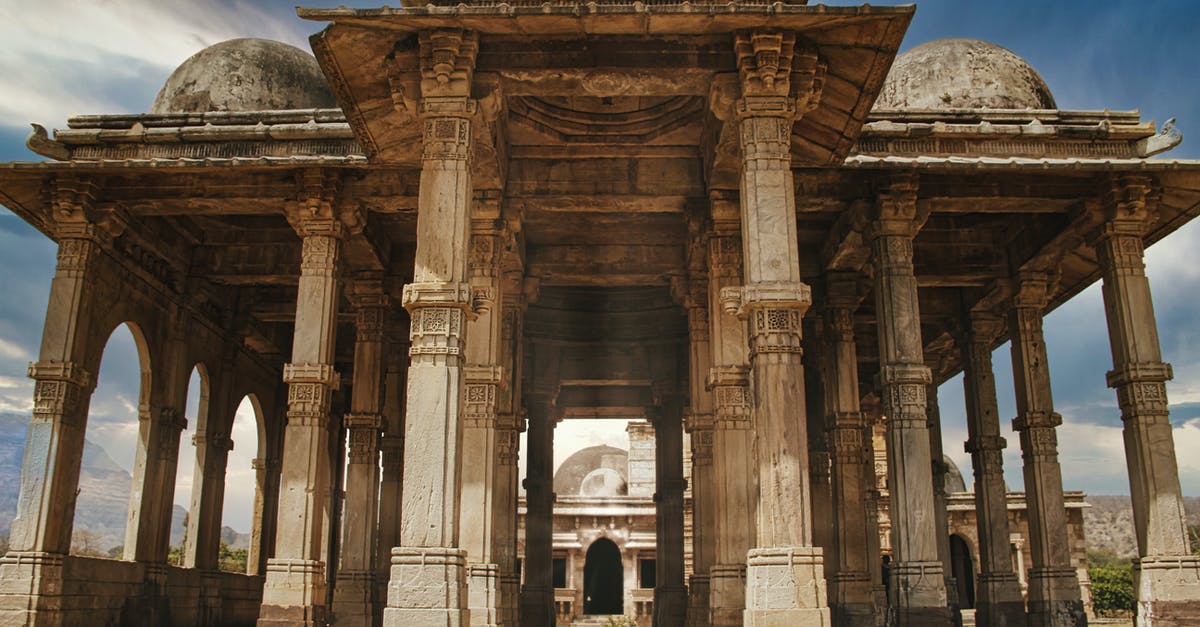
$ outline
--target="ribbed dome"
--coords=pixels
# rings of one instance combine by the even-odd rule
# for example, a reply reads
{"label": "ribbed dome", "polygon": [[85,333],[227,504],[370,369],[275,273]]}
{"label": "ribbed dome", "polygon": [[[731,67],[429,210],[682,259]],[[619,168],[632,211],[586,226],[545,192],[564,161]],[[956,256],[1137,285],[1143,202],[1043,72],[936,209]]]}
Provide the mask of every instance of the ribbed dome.
{"label": "ribbed dome", "polygon": [[156,98],[150,112],[155,114],[189,112],[226,111],[254,111],[336,107],[335,102],[321,69],[312,55],[296,47],[276,41],[261,39],[233,39],[205,48],[182,63],[169,77]]}
{"label": "ribbed dome", "polygon": [[991,43],[970,39],[942,39],[922,44],[898,56],[886,79],[875,108],[939,109],[970,108],[1011,109],[1055,109],[1056,105],[1047,85],[1029,64],[1011,51]]}

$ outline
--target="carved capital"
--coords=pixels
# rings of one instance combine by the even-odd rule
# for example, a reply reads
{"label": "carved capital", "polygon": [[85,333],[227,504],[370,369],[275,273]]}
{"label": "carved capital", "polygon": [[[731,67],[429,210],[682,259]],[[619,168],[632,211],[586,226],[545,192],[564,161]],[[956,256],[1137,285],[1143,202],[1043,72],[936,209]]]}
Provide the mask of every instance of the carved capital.
{"label": "carved capital", "polygon": [[323,427],[328,420],[332,393],[340,385],[340,378],[331,364],[312,364],[284,364],[283,379],[288,385],[288,427]]}
{"label": "carved capital", "polygon": [[928,407],[927,389],[932,380],[931,370],[924,365],[898,364],[882,366],[879,375],[881,386],[883,388],[882,409],[888,420],[898,428],[926,428],[928,421],[927,411]]}
{"label": "carved capital", "polygon": [[422,125],[423,150],[422,154],[423,168],[431,168],[444,167],[438,162],[451,162],[447,167],[461,167],[472,158],[472,138],[471,119],[467,117],[456,117],[448,115],[435,115],[430,111],[423,120]]}
{"label": "carved capital", "polygon": [[816,47],[806,42],[797,40],[795,33],[788,31],[778,31],[762,29],[735,33],[734,48],[737,60],[741,94],[745,100],[757,99],[767,101],[782,99],[788,103],[786,107],[796,114],[801,115],[816,108],[822,95],[827,65],[821,61]]}
{"label": "carved capital", "polygon": [[423,99],[452,97],[465,98],[470,96],[476,57],[478,50],[478,35],[473,31],[448,28],[420,32],[418,39],[420,50],[421,94]]}
{"label": "carved capital", "polygon": [[1017,275],[1015,285],[1015,292],[1013,296],[1013,307],[1020,309],[1033,309],[1040,313],[1048,304],[1056,288],[1057,278],[1054,274],[1046,272],[1033,270],[1021,270]]}
{"label": "carved capital", "polygon": [[980,345],[988,354],[990,362],[990,353],[991,347],[1001,336],[1005,330],[1005,324],[1003,318],[989,312],[970,312],[969,317],[969,330],[968,339],[969,343]]}
{"label": "carved capital", "polygon": [[1058,413],[1050,411],[1030,411],[1013,418],[1012,425],[1013,430],[1018,432],[1033,429],[1053,429],[1062,424],[1062,417]]}

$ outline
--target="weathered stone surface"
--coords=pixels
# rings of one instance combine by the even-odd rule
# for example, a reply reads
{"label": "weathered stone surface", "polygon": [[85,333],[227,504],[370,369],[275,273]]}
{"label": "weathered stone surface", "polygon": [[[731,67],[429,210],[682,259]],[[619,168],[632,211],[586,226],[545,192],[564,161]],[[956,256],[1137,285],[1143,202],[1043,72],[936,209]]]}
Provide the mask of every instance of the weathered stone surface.
{"label": "weathered stone surface", "polygon": [[875,108],[953,109],[1056,109],[1054,100],[1044,81],[1030,65],[1011,51],[991,43],[969,39],[942,39],[919,45],[897,57],[876,102]]}
{"label": "weathered stone surface", "polygon": [[150,109],[150,113],[166,113],[222,111],[251,111],[324,108],[336,106],[324,76],[312,55],[296,47],[272,40],[247,38],[225,41],[206,48],[189,58],[174,71],[163,86]]}

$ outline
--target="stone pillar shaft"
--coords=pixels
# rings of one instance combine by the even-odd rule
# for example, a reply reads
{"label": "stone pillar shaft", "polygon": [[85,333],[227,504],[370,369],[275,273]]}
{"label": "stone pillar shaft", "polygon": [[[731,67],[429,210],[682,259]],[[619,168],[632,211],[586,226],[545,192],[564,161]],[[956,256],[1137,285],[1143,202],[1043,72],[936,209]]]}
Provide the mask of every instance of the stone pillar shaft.
{"label": "stone pillar shaft", "polygon": [[283,379],[288,386],[287,426],[284,434],[275,556],[268,561],[259,625],[323,625],[327,619],[327,578],[324,552],[329,533],[326,527],[332,509],[329,440],[330,403],[339,381],[333,366],[338,306],[341,295],[340,284],[343,225],[333,214],[327,181],[311,181],[317,187],[311,190],[294,224],[302,238],[302,262],[298,290],[292,361],[284,366]]}
{"label": "stone pillar shaft", "polygon": [[868,551],[871,534],[878,534],[872,521],[867,520],[867,510],[864,505],[873,486],[873,462],[866,453],[871,436],[865,426],[859,400],[859,380],[853,316],[859,301],[856,282],[851,276],[830,279],[827,289],[827,303],[825,311],[828,346],[825,372],[826,404],[833,418],[829,444],[832,450],[831,480],[833,531],[832,554],[828,556],[830,588],[829,595],[833,624],[839,627],[871,627],[875,616],[871,574],[877,567]]}
{"label": "stone pillar shaft", "polygon": [[924,365],[917,287],[912,261],[913,239],[916,232],[916,177],[897,176],[880,195],[878,220],[871,226],[872,259],[875,266],[875,292],[880,350],[880,380],[886,424],[889,499],[893,558],[890,566],[889,606],[899,625],[947,625],[951,622],[936,532],[933,483],[926,392],[932,380],[929,368]]}
{"label": "stone pillar shaft", "polygon": [[[191,503],[183,552],[183,567],[205,571],[217,571],[219,564],[220,531],[228,454],[233,448],[233,441],[222,433],[220,424],[232,419],[219,409],[210,413],[207,424],[211,431],[195,433],[192,440],[196,453],[196,458]],[[216,407],[223,408],[225,403]]]}
{"label": "stone pillar shaft", "polygon": [[1042,332],[1042,313],[1050,294],[1049,277],[1040,273],[1022,273],[1018,278],[1018,289],[1009,318],[1017,413],[1012,426],[1019,433],[1024,465],[1023,470],[1029,521],[1032,566],[1029,576],[1027,601],[1030,627],[1081,625],[1086,624],[1076,573],[1070,562],[1069,543],[1060,466],[1058,460],[1056,427],[1061,424],[1061,417],[1054,412],[1046,350]]}
{"label": "stone pillar shaft", "polygon": [[521,374],[523,333],[522,271],[505,272],[505,289],[502,296],[500,362],[505,374],[505,383],[498,391],[498,412],[496,424],[496,459],[495,494],[493,510],[493,526],[494,530],[493,559],[499,570],[499,619],[502,627],[519,627],[520,583],[517,571],[518,505],[520,474],[518,464],[521,432],[525,430],[525,418],[520,406],[522,378]]}
{"label": "stone pillar shaft", "polygon": [[406,399],[402,501],[401,546],[394,549],[384,626],[435,624],[458,627],[469,622],[466,577],[466,552],[458,548],[463,424],[462,413],[464,351],[472,301],[469,280],[469,245],[471,224],[473,124],[477,103],[469,97],[478,42],[476,33],[456,29],[420,32],[422,154],[418,198],[417,239],[413,282],[404,288],[403,303],[410,313],[411,363],[409,368]]}
{"label": "stone pillar shaft", "polygon": [[[796,102],[769,86],[763,93],[753,76],[743,75],[743,98],[736,104],[742,157],[740,190],[744,277],[739,314],[747,318],[750,326],[750,365],[755,425],[755,456],[758,466],[759,495],[756,548],[747,553],[746,625],[772,625],[792,621],[829,621],[821,551],[813,545],[804,372],[801,357],[801,318],[811,301],[810,289],[801,282],[790,149],[791,129],[797,114]],[[739,37],[739,52],[747,45],[756,52],[774,49],[791,53],[794,43],[788,35],[755,33]],[[816,55],[797,54],[797,59],[816,63]],[[745,69],[751,57],[740,59]]]}
{"label": "stone pillar shaft", "polygon": [[[707,627],[709,623],[710,590],[709,573],[715,558],[715,539],[718,504],[714,501],[713,430],[713,409],[712,394],[705,389],[705,381],[712,363],[707,295],[709,282],[706,271],[690,282],[688,297],[689,335],[689,385],[690,411],[686,424],[691,446],[691,481],[693,522],[692,575],[688,583],[687,626],[692,627]],[[708,264],[703,259],[698,263],[703,267]],[[702,250],[699,255],[706,256],[708,250]]]}
{"label": "stone pillar shaft", "polygon": [[935,525],[938,543],[938,554],[943,566],[943,574],[947,596],[947,605],[951,612],[952,620],[955,625],[962,625],[961,604],[958,594],[958,585],[953,573],[950,549],[949,522],[947,506],[946,477],[949,469],[945,461],[942,439],[940,409],[938,397],[938,386],[932,382],[927,388],[927,410],[931,457],[931,467],[935,508],[933,521]]}
{"label": "stone pillar shaft", "polygon": [[374,624],[376,537],[380,479],[379,439],[382,426],[384,321],[388,300],[380,280],[367,278],[356,282],[350,294],[351,303],[355,309],[356,336],[350,413],[342,417],[346,432],[347,454],[340,563],[333,600],[334,625],[368,627]]}
{"label": "stone pillar shaft", "polygon": [[1149,283],[1145,274],[1143,240],[1148,214],[1146,206],[1151,181],[1137,176],[1114,182],[1111,217],[1101,233],[1098,249],[1103,275],[1103,294],[1114,366],[1107,376],[1108,385],[1116,390],[1124,427],[1124,439],[1139,557],[1135,565],[1139,625],[1171,626],[1200,623],[1200,558],[1192,556],[1182,498],[1165,382],[1172,378],[1171,367],[1162,360]]}
{"label": "stone pillar shaft", "polygon": [[686,620],[687,592],[684,583],[684,518],[683,503],[686,481],[683,477],[683,439],[681,399],[672,392],[665,395],[660,406],[659,414],[654,421],[655,445],[656,492],[654,498],[656,506],[656,582],[654,598],[655,623],[659,625],[684,625]]}
{"label": "stone pillar shaft", "polygon": [[527,476],[524,482],[527,505],[525,545],[525,557],[523,562],[524,582],[520,603],[521,627],[554,627],[556,620],[552,574],[553,505],[555,498],[553,483],[554,428],[558,418],[553,403],[546,399],[537,399],[528,408],[530,413],[528,436],[529,457],[527,463]]}
{"label": "stone pillar shaft", "polygon": [[1006,443],[1000,434],[998,407],[992,361],[992,345],[1003,330],[1003,322],[999,318],[972,313],[969,322],[969,331],[962,351],[966,366],[963,379],[968,431],[965,450],[971,454],[974,479],[974,496],[979,544],[979,573],[976,589],[976,622],[981,627],[1012,627],[1025,625],[1024,601],[1018,580],[1013,570],[1006,488],[1003,474],[1002,459]]}

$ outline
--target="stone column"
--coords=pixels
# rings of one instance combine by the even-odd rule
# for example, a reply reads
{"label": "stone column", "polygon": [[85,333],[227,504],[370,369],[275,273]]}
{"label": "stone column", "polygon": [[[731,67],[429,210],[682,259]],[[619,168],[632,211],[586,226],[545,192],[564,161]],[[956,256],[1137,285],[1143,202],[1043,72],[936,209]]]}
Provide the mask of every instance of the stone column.
{"label": "stone column", "polygon": [[668,391],[655,391],[659,398],[659,408],[653,423],[655,431],[655,448],[656,490],[654,497],[656,508],[656,585],[654,591],[655,624],[664,627],[670,625],[682,626],[686,623],[687,591],[684,585],[684,520],[683,503],[686,481],[683,477],[683,457],[682,400],[673,389]]}
{"label": "stone column", "polygon": [[177,307],[169,305],[170,331],[163,350],[158,355],[162,362],[150,378],[150,388],[139,403],[139,439],[134,466],[134,488],[131,492],[124,547],[124,559],[145,563],[164,564],[169,550],[170,521],[179,448],[179,438],[187,423],[182,411],[190,363],[186,365],[186,344],[182,329],[185,325]]}
{"label": "stone column", "polygon": [[301,274],[299,278],[291,364],[284,364],[283,380],[288,386],[287,420],[282,447],[278,518],[274,557],[268,560],[259,625],[265,627],[272,625],[324,625],[327,620],[327,576],[324,549],[329,534],[326,526],[331,510],[329,431],[331,398],[340,381],[334,367],[337,313],[339,308],[342,245],[347,226],[335,215],[334,200],[337,178],[320,172],[307,172],[300,177],[301,200],[292,207],[288,217],[302,240]]}
{"label": "stone column", "polygon": [[356,335],[350,412],[343,417],[346,434],[348,461],[345,470],[345,490],[339,566],[333,600],[333,623],[337,625],[369,627],[375,623],[374,614],[376,539],[380,475],[379,436],[382,429],[384,321],[389,300],[379,278],[365,278],[355,282],[349,296],[355,312]]}
{"label": "stone column", "polygon": [[825,327],[828,339],[825,371],[826,405],[831,416],[830,444],[832,451],[831,484],[833,513],[833,552],[827,557],[832,571],[829,575],[829,598],[833,625],[840,627],[872,627],[875,615],[872,580],[878,556],[868,553],[872,534],[877,535],[877,527],[867,517],[868,492],[874,488],[873,460],[867,454],[871,435],[867,429],[860,406],[857,350],[854,335],[854,313],[861,300],[856,275],[836,274],[829,275],[826,288]]}
{"label": "stone column", "polygon": [[825,70],[814,47],[797,43],[792,33],[757,31],[738,33],[734,43],[738,58],[741,98],[733,105],[742,154],[740,189],[744,271],[744,286],[725,301],[750,323],[750,365],[759,492],[756,547],[747,554],[746,626],[794,624],[829,620],[821,550],[813,545],[805,407],[804,375],[801,357],[801,318],[811,301],[810,290],[800,279],[790,142],[793,122],[818,104]]}
{"label": "stone column", "polygon": [[110,239],[104,229],[87,219],[85,212],[92,211],[96,190],[86,182],[67,180],[56,181],[51,190],[56,221],[54,235],[58,243],[57,267],[51,286],[39,358],[28,369],[34,384],[33,410],[26,439],[16,517],[12,523],[9,552],[0,562],[0,620],[7,624],[57,624],[62,591],[63,557],[69,552],[89,401],[96,380],[84,365],[99,362],[88,354],[98,297],[102,250]]}
{"label": "stone column", "polygon": [[[220,533],[226,472],[228,456],[234,445],[232,439],[223,434],[221,423],[231,423],[233,410],[221,411],[227,407],[225,403],[214,405],[210,402],[210,412],[207,424],[210,430],[194,434],[192,440],[196,453],[196,461],[193,482],[193,488],[183,553],[183,567],[205,571],[217,571],[219,566]],[[213,390],[218,396],[221,390]],[[214,388],[219,386],[214,379]]]}
{"label": "stone column", "polygon": [[517,510],[520,475],[518,464],[520,433],[525,430],[525,419],[520,407],[522,377],[521,372],[522,319],[524,306],[522,298],[522,271],[505,272],[505,288],[502,292],[500,361],[505,377],[498,391],[496,430],[496,463],[493,514],[493,557],[499,571],[498,613],[500,625],[507,627],[519,627],[520,581],[516,570],[518,526]]}
{"label": "stone column", "polygon": [[1087,624],[1076,573],[1070,562],[1069,542],[1060,466],[1058,461],[1056,427],[1061,424],[1061,416],[1054,412],[1046,350],[1042,332],[1042,315],[1052,291],[1048,276],[1044,273],[1022,272],[1019,276],[1009,321],[1017,414],[1012,426],[1019,434],[1024,464],[1024,479],[1029,521],[1032,565],[1029,572],[1027,606],[1030,627],[1061,627]]}
{"label": "stone column", "polygon": [[1103,274],[1103,293],[1114,367],[1107,375],[1108,385],[1116,390],[1124,425],[1124,438],[1139,554],[1135,567],[1139,625],[1174,626],[1200,624],[1200,558],[1192,554],[1183,507],[1165,384],[1172,376],[1171,366],[1162,362],[1149,284],[1144,272],[1143,237],[1151,216],[1147,204],[1151,181],[1142,177],[1127,177],[1114,182],[1107,220],[1097,246]]}
{"label": "stone column", "polygon": [[962,625],[961,602],[958,596],[958,584],[954,576],[950,552],[949,523],[947,507],[946,478],[950,467],[946,464],[942,440],[940,406],[938,398],[938,385],[931,382],[927,388],[927,410],[930,446],[934,502],[934,516],[933,520],[938,543],[938,555],[943,567],[943,575],[947,597],[947,605],[951,613],[952,622],[956,625]]}
{"label": "stone column", "polygon": [[979,556],[979,572],[976,589],[976,624],[980,627],[1023,627],[1026,623],[1023,598],[1018,580],[1013,571],[1007,504],[1007,491],[1003,475],[1002,460],[1006,443],[1000,432],[996,391],[992,362],[992,347],[1003,332],[1003,320],[985,313],[972,312],[969,317],[969,330],[963,344],[963,360],[966,365],[963,379],[969,437],[964,447],[972,457]]}
{"label": "stone column", "polygon": [[[380,438],[381,462],[381,479],[379,525],[377,542],[376,577],[378,615],[381,616],[387,600],[387,584],[390,578],[390,563],[391,549],[400,544],[400,538],[404,440],[403,436],[404,392],[408,359],[407,343],[391,342],[389,346],[389,355],[385,358],[387,363],[384,390],[384,435]],[[396,324],[398,328],[407,328],[407,324]]]}
{"label": "stone column", "polygon": [[467,575],[471,625],[494,626],[499,624],[499,568],[494,558],[495,540],[496,481],[499,462],[497,455],[497,412],[498,394],[504,372],[500,364],[501,332],[501,280],[499,264],[502,234],[499,228],[499,201],[489,195],[474,201],[470,250],[470,279],[473,305],[477,314],[468,324],[469,341],[465,348],[466,353],[463,449],[464,459],[471,461],[462,467],[461,519],[477,522],[460,528],[460,546],[468,553]]}
{"label": "stone column", "polygon": [[[713,534],[714,553],[709,582],[710,590],[709,623],[714,627],[741,627],[745,605],[745,556],[754,545],[756,512],[758,496],[754,483],[755,470],[752,459],[751,407],[746,359],[748,345],[745,323],[734,316],[715,313],[709,317],[711,331],[710,344],[713,366],[705,380],[713,399],[712,472],[712,502],[716,510]],[[736,203],[715,194],[712,200],[714,231],[708,242],[709,262],[709,312],[722,312],[720,294],[721,289],[740,286],[742,252],[739,236],[739,209]]]}
{"label": "stone column", "polygon": [[404,287],[404,302],[411,315],[411,361],[407,385],[401,545],[393,550],[385,625],[437,624],[458,627],[467,623],[466,552],[458,548],[462,437],[463,356],[471,300],[468,270],[468,247],[470,232],[472,120],[477,103],[469,97],[477,42],[475,33],[454,29],[420,33],[423,147],[419,185],[417,236],[414,281]]}
{"label": "stone column", "polygon": [[822,366],[826,362],[824,342],[824,326],[817,313],[811,309],[801,322],[805,338],[803,348],[807,362],[815,366],[804,369],[806,400],[806,412],[809,460],[810,496],[812,508],[813,545],[822,549],[827,585],[831,574],[836,570],[836,556],[832,548],[834,531],[831,456],[828,436],[825,385],[828,377]]}
{"label": "stone column", "polygon": [[705,379],[711,367],[712,357],[708,303],[707,246],[702,243],[699,251],[693,254],[701,258],[695,262],[702,271],[695,273],[690,281],[686,301],[689,323],[689,388],[690,409],[685,425],[691,443],[691,478],[690,485],[693,507],[692,575],[688,583],[687,626],[692,627],[707,627],[709,623],[710,590],[709,583],[709,572],[714,562],[715,534],[718,505],[714,502],[713,441],[713,405],[711,393],[705,389]]}
{"label": "stone column", "polygon": [[886,417],[887,461],[892,553],[889,589],[889,609],[898,625],[949,625],[951,621],[937,539],[926,393],[932,377],[924,363],[917,289],[912,260],[913,239],[918,229],[916,210],[917,183],[915,175],[896,175],[879,195],[877,213],[869,231],[875,275],[875,292],[883,411]]}
{"label": "stone column", "polygon": [[524,627],[554,627],[556,620],[552,574],[552,542],[553,522],[552,513],[555,496],[553,489],[553,449],[554,427],[558,420],[557,409],[548,397],[534,396],[528,408],[529,416],[527,476],[524,482],[527,505],[525,547],[523,569],[525,581],[520,600],[520,624]]}
{"label": "stone column", "polygon": [[868,540],[866,545],[868,570],[870,574],[876,627],[884,627],[888,617],[888,581],[883,572],[882,563],[885,541],[890,552],[890,526],[885,528],[880,518],[881,504],[885,502],[884,492],[886,488],[886,450],[882,447],[876,449],[876,438],[883,436],[882,413],[880,398],[876,393],[872,392],[860,398],[860,406],[864,427],[864,452],[869,470],[865,479],[867,486],[864,503],[868,532]]}

